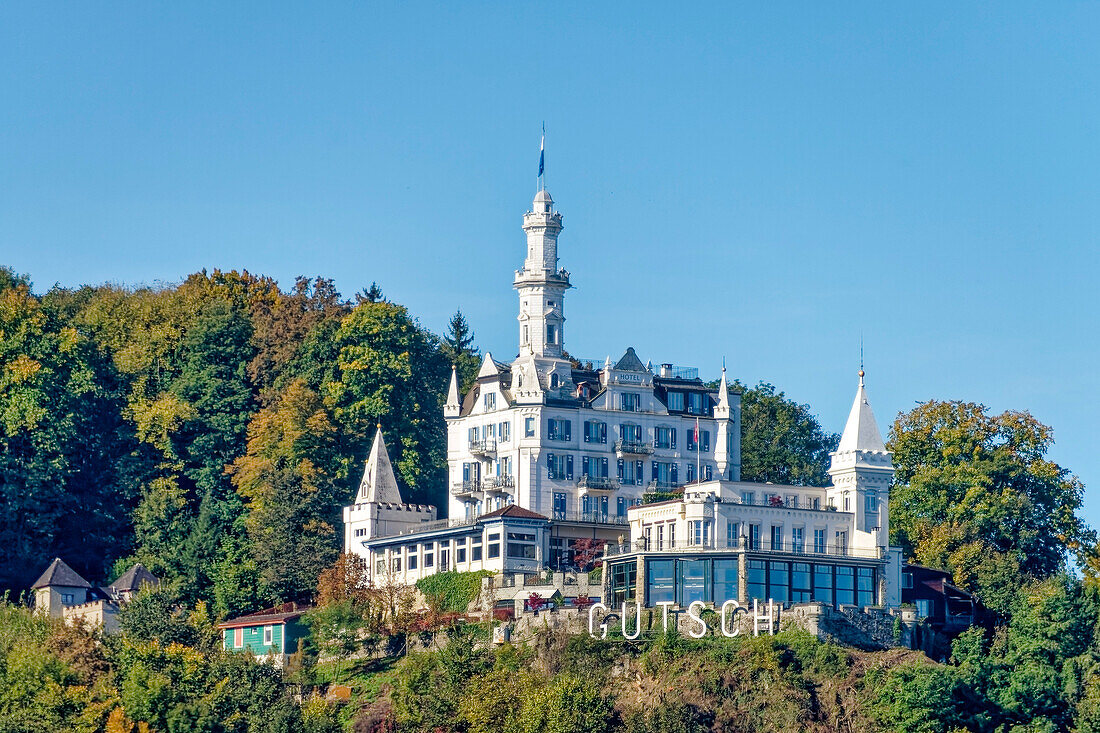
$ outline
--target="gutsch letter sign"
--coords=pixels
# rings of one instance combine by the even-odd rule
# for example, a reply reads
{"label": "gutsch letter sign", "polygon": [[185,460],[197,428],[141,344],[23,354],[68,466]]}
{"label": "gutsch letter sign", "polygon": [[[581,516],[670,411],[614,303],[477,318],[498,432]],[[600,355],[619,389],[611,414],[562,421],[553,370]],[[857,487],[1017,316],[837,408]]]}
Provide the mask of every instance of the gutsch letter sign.
{"label": "gutsch letter sign", "polygon": [[[718,615],[717,629],[724,637],[736,637],[742,632],[736,618],[738,614],[749,614],[752,619],[752,636],[758,636],[762,633],[774,635],[779,619],[780,606],[776,606],[771,598],[763,608],[754,598],[751,609],[741,605],[735,600],[728,600],[721,605]],[[588,610],[588,633],[593,638],[606,639],[609,631],[609,622],[614,616],[608,614],[609,608],[601,603],[595,603]],[[689,625],[686,633],[693,638],[703,638],[710,630],[701,615],[706,605],[701,601],[693,601],[686,609]],[[633,631],[629,631],[628,614],[629,603],[624,602],[619,616],[621,635],[628,640],[638,639],[641,634],[641,618],[642,606],[640,601],[635,603]],[[669,624],[670,608],[676,604],[672,602],[659,602],[655,605],[662,607],[662,629],[667,633]],[[684,611],[674,610],[673,615],[677,615]]]}

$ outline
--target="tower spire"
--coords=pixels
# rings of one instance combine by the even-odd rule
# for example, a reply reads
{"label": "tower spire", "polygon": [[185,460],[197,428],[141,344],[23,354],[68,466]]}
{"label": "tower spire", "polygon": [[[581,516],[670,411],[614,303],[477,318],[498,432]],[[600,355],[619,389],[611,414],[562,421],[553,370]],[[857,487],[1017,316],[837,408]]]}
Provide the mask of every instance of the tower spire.
{"label": "tower spire", "polygon": [[452,365],[452,370],[448,392],[448,397],[444,407],[444,418],[458,417],[461,410],[461,404],[459,391],[456,365]]}

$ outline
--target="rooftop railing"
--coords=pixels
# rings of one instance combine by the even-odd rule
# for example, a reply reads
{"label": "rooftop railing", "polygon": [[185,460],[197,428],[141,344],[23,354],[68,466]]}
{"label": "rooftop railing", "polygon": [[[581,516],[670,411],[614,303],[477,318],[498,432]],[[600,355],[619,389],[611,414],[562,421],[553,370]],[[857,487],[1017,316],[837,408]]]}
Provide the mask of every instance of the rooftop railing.
{"label": "rooftop railing", "polygon": [[863,548],[857,549],[842,545],[817,545],[802,543],[774,543],[766,542],[750,543],[747,538],[731,541],[714,541],[697,543],[691,540],[661,540],[654,537],[648,542],[643,538],[630,542],[618,543],[608,543],[605,549],[605,555],[610,556],[642,552],[699,552],[733,550],[738,550],[753,554],[764,554],[773,553],[786,555],[803,556],[809,558],[841,557],[871,559],[881,559],[881,551],[877,548]]}

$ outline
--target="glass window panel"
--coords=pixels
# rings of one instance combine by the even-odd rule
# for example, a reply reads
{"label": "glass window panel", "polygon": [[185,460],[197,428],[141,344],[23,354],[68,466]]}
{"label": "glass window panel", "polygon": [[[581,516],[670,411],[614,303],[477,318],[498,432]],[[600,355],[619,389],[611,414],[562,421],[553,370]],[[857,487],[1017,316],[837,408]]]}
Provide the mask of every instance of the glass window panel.
{"label": "glass window panel", "polygon": [[648,605],[652,606],[661,601],[675,602],[675,568],[673,560],[653,560],[646,563],[648,579],[647,587]]}
{"label": "glass window panel", "polygon": [[874,568],[857,568],[857,604],[861,606],[867,606],[874,605]]}
{"label": "glass window panel", "polygon": [[706,560],[700,559],[696,560],[678,560],[679,582],[679,596],[678,601],[680,605],[685,607],[695,601],[707,601],[707,572],[710,563]]}
{"label": "glass window panel", "polygon": [[755,599],[766,601],[766,566],[764,561],[749,560],[747,563],[747,592],[750,599]]}
{"label": "glass window panel", "polygon": [[791,601],[797,603],[809,602],[811,593],[811,580],[810,565],[807,563],[793,563],[791,567]]}
{"label": "glass window panel", "polygon": [[833,567],[829,565],[823,565],[819,564],[814,566],[813,578],[814,582],[813,595],[812,600],[833,605]]}
{"label": "glass window panel", "polygon": [[855,604],[854,585],[854,568],[845,566],[838,566],[836,569],[836,601],[837,605],[850,604]]}
{"label": "glass window panel", "polygon": [[769,597],[777,602],[785,603],[789,601],[789,564],[782,562],[769,562],[769,586],[768,591]]}
{"label": "glass window panel", "polygon": [[715,605],[719,606],[727,600],[738,600],[738,561],[734,559],[715,559],[713,565],[713,600]]}

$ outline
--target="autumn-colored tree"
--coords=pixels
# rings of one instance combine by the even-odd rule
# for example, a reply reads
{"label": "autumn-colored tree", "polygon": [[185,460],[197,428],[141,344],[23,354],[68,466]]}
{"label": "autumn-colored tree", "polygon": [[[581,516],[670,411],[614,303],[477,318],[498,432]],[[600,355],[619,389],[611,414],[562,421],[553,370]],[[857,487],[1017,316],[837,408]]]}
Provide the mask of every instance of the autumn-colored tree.
{"label": "autumn-colored tree", "polygon": [[335,451],[336,429],[320,397],[301,380],[295,380],[268,406],[259,412],[249,426],[246,454],[234,462],[231,470],[233,483],[247,503],[245,523],[264,598],[272,603],[303,598],[312,594],[321,571],[335,561],[339,546],[338,531],[340,508],[346,499],[338,489],[334,476],[338,460]]}
{"label": "autumn-colored tree", "polygon": [[891,429],[889,443],[897,473],[890,500],[892,541],[901,544],[918,562],[951,570],[958,585],[978,592],[986,604],[1001,612],[1008,612],[1022,577],[1044,578],[1064,568],[1070,556],[1086,560],[1096,544],[1096,535],[1079,517],[1084,487],[1075,475],[1045,457],[1053,442],[1053,431],[1026,412],[1010,411],[995,415],[977,403],[932,401],[899,416]]}

